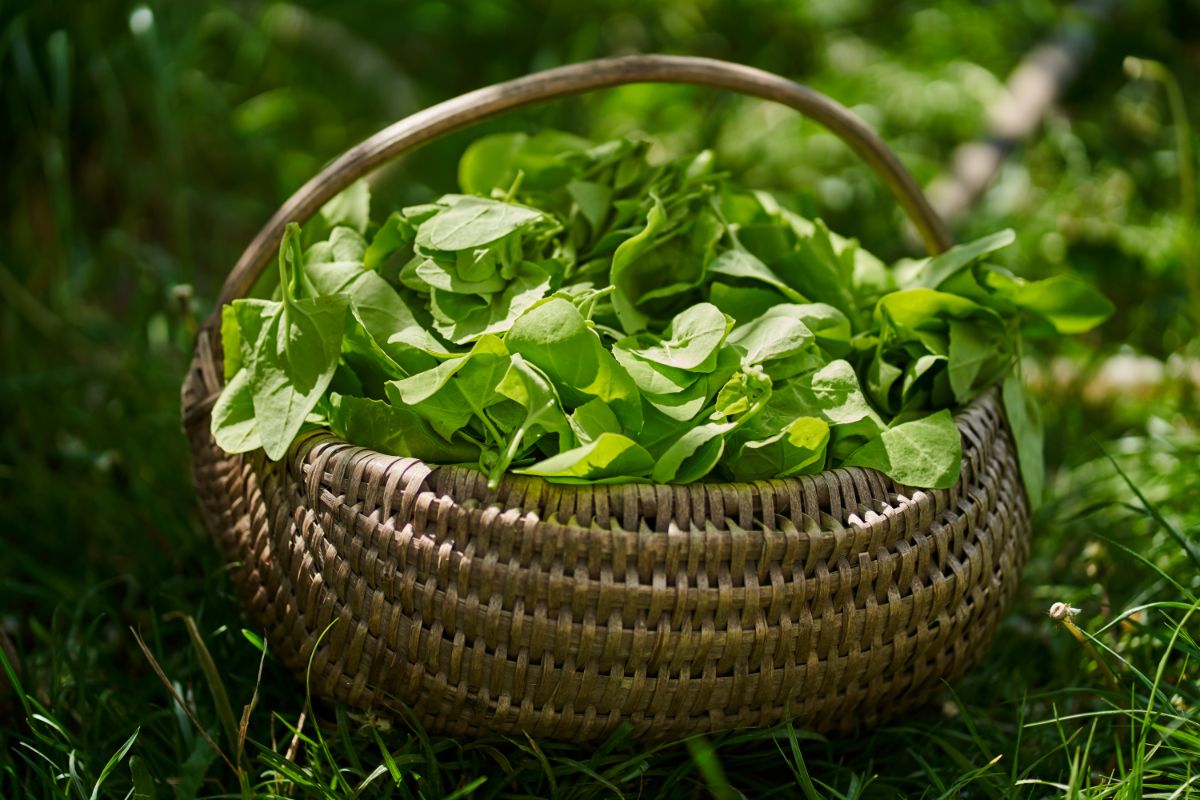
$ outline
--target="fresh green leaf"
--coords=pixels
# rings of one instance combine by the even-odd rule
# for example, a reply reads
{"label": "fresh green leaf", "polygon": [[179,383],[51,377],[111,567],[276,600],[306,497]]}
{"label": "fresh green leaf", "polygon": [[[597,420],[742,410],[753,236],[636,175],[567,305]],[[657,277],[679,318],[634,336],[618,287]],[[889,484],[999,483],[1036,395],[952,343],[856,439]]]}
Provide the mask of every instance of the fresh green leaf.
{"label": "fresh green leaf", "polygon": [[727,277],[756,281],[770,286],[789,300],[796,303],[807,303],[807,298],[785,283],[765,264],[749,251],[738,249],[722,252],[708,265],[709,272]]}
{"label": "fresh green leaf", "polygon": [[901,423],[889,428],[844,459],[844,465],[870,468],[879,470],[901,485],[925,488],[949,488],[959,480],[962,459],[961,436],[949,410],[944,409],[924,417]]}
{"label": "fresh green leaf", "polygon": [[896,267],[896,277],[900,287],[905,289],[921,287],[931,289],[937,289],[965,268],[983,257],[1012,244],[1016,238],[1015,234],[1010,228],[967,243],[957,245],[934,257],[908,262]]}
{"label": "fresh green leaf", "polygon": [[637,302],[649,288],[660,284],[660,276],[644,268],[639,268],[639,261],[655,247],[657,235],[666,227],[668,220],[667,212],[660,198],[654,195],[652,206],[647,215],[644,227],[640,231],[623,242],[616,250],[613,256],[610,279],[615,289],[612,299],[614,309],[625,331],[631,334],[644,330],[650,318],[637,308]]}
{"label": "fresh green leaf", "polygon": [[1045,319],[1059,334],[1078,334],[1090,330],[1110,317],[1115,308],[1112,303],[1095,289],[1078,278],[1070,275],[1057,275],[1043,280],[1027,281],[992,267],[986,274],[987,288],[1004,300],[1038,318]]}
{"label": "fresh green leaf", "polygon": [[526,312],[514,322],[505,339],[510,350],[544,371],[568,406],[574,408],[596,398],[609,404],[627,432],[635,433],[641,426],[641,397],[632,379],[618,363],[574,305],[563,298],[551,298]]}
{"label": "fresh green leaf", "polygon": [[727,464],[734,479],[740,481],[761,480],[807,474],[819,471],[824,467],[826,450],[830,437],[830,426],[823,420],[813,417],[799,417],[778,432],[766,438],[743,441]]}
{"label": "fresh green leaf", "polygon": [[233,378],[227,383],[214,405],[211,420],[211,431],[218,446],[230,453],[243,453],[259,449],[262,445],[255,423],[255,412],[251,387],[251,375],[249,370],[243,369],[234,374]]}
{"label": "fresh green leaf", "polygon": [[538,264],[524,260],[519,266],[515,276],[501,293],[490,300],[472,295],[461,295],[436,291],[433,297],[435,317],[441,317],[433,324],[436,331],[457,344],[467,344],[485,335],[506,333],[521,315],[531,308],[549,292],[552,280],[551,273]]}
{"label": "fresh green leaf", "polygon": [[686,371],[710,371],[715,363],[717,350],[725,339],[733,322],[710,303],[701,303],[690,307],[673,318],[663,338],[650,336],[651,342],[639,347],[629,347],[629,352],[638,358],[671,368]]}
{"label": "fresh green leaf", "polygon": [[522,206],[486,198],[460,195],[453,195],[442,199],[448,204],[444,210],[424,222],[418,227],[415,241],[418,246],[440,251],[457,251],[489,244],[544,218],[542,212]]}
{"label": "fresh green leaf", "polygon": [[345,226],[361,234],[365,233],[369,222],[370,194],[369,184],[364,180],[359,180],[323,205],[318,214],[330,230],[338,226]]}
{"label": "fresh green leaf", "polygon": [[681,436],[655,461],[651,474],[652,479],[658,483],[689,483],[699,479],[711,471],[724,452],[725,443],[724,436],[737,428],[736,422],[705,423],[690,429]]}
{"label": "fresh green leaf", "polygon": [[580,441],[587,443],[596,440],[602,433],[621,433],[621,427],[620,422],[607,404],[599,399],[594,399],[575,409],[570,415],[569,422],[572,430]]}
{"label": "fresh green leaf", "polygon": [[328,387],[338,362],[348,305],[344,295],[303,299],[283,304],[263,329],[252,360],[247,365],[257,431],[266,455],[273,461],[281,458]]}
{"label": "fresh green leaf", "polygon": [[509,367],[509,352],[502,341],[494,336],[488,335],[480,338],[466,355],[445,360],[431,369],[387,384],[387,396],[394,406],[406,405],[431,424],[436,432],[445,439],[450,440],[473,419],[481,416],[484,408],[498,401],[495,388]]}
{"label": "fresh green leaf", "polygon": [[758,364],[795,355],[809,348],[816,341],[813,332],[797,317],[787,313],[771,313],[735,327],[728,338],[730,344],[742,351],[744,364]]}
{"label": "fresh green leaf", "polygon": [[1027,393],[1019,376],[1014,373],[1008,376],[1003,385],[1003,401],[1011,432],[1015,443],[1021,474],[1031,508],[1036,509],[1042,501],[1045,471],[1043,448],[1043,430],[1041,412],[1035,400]]}
{"label": "fresh green leaf", "polygon": [[405,406],[390,404],[384,401],[332,394],[331,401],[330,427],[335,434],[346,441],[384,453],[415,458],[437,463],[475,462],[479,457],[479,447],[464,441],[449,441],[435,433],[417,413]]}
{"label": "fresh green leaf", "polygon": [[628,437],[617,433],[604,432],[592,441],[575,448],[558,453],[531,466],[514,470],[516,473],[552,477],[573,477],[594,480],[622,476],[638,476],[648,474],[654,464],[654,460],[646,450]]}

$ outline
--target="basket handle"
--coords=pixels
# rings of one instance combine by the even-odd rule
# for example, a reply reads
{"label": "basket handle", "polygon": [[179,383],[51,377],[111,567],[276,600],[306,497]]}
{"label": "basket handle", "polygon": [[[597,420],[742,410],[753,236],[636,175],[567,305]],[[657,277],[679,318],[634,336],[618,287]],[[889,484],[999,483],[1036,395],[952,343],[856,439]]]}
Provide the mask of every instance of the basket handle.
{"label": "basket handle", "polygon": [[499,113],[544,101],[623,84],[653,82],[694,84],[730,90],[785,104],[816,120],[844,141],[879,175],[910,218],[931,254],[939,253],[954,244],[949,231],[898,158],[871,128],[834,100],[810,88],[756,68],[708,58],[659,55],[638,55],[596,60],[554,68],[466,93],[411,115],[383,129],[341,155],[293,194],[255,237],[224,283],[216,308],[247,294],[277,251],[287,222],[306,222],[324,203],[377,167],[432,140]]}

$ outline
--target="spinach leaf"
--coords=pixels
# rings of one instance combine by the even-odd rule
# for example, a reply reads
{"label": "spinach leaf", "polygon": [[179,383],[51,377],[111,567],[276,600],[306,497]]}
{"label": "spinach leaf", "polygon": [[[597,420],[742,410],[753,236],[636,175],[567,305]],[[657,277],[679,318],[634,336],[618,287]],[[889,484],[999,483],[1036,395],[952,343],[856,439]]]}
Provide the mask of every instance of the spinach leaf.
{"label": "spinach leaf", "polygon": [[509,368],[495,389],[496,393],[514,402],[523,410],[516,424],[509,428],[506,447],[487,471],[490,489],[498,486],[500,478],[517,456],[527,439],[534,440],[547,433],[557,433],[559,437],[559,453],[567,449],[572,438],[570,427],[558,397],[547,375],[517,353],[511,357]]}
{"label": "spinach leaf", "polygon": [[979,326],[967,321],[952,319],[948,321],[949,343],[947,366],[950,385],[957,403],[966,404],[982,389],[995,383],[1000,373],[1007,370],[1011,359],[1002,339],[997,343],[994,328]]}
{"label": "spinach leaf", "polygon": [[[497,401],[496,388],[509,366],[509,353],[501,339],[488,335],[480,338],[467,354],[446,360],[428,370],[388,384],[386,392],[393,405],[406,405],[423,418],[446,440],[477,417],[486,425],[483,410]],[[497,443],[501,438],[497,432],[489,432]]]}
{"label": "spinach leaf", "polygon": [[1069,274],[1032,282],[980,261],[1014,239],[1007,231],[955,247],[938,257],[886,266],[856,243],[786,209],[768,194],[733,188],[707,151],[656,164],[647,159],[650,143],[630,138],[596,144],[558,131],[485,137],[470,146],[458,165],[462,193],[398,210],[370,229],[370,188],[359,182],[327,204],[303,232],[290,225],[281,246],[276,298],[238,300],[220,312],[226,386],[213,409],[212,430],[218,444],[233,453],[261,449],[279,459],[305,425],[326,425],[346,439],[377,449],[441,463],[477,462],[493,488],[508,470],[565,482],[754,480],[803,474],[842,464],[877,467],[905,486],[943,487],[958,479],[962,445],[950,412],[1003,380],[1004,400],[1031,502],[1036,502],[1042,479],[1038,412],[1011,373],[1023,337],[1086,331],[1112,313],[1109,301]]}
{"label": "spinach leaf", "polygon": [[807,303],[807,298],[785,283],[765,264],[749,251],[738,249],[725,251],[715,258],[709,266],[709,272],[727,277],[744,279],[760,282],[773,288],[790,301],[797,303]]}
{"label": "spinach leaf", "polygon": [[690,307],[674,317],[668,326],[664,337],[650,337],[652,342],[640,347],[630,347],[629,352],[638,358],[670,368],[687,371],[710,371],[715,365],[717,350],[724,340],[733,322],[710,303],[700,303]]}
{"label": "spinach leaf", "polygon": [[526,312],[514,322],[505,339],[510,350],[544,371],[568,407],[575,408],[595,398],[609,404],[627,432],[635,433],[642,427],[641,397],[632,379],[603,344],[598,336],[571,302],[561,298],[551,298]]}
{"label": "spinach leaf", "polygon": [[603,432],[593,440],[578,447],[566,450],[528,467],[514,469],[515,473],[552,477],[570,477],[594,480],[624,476],[630,477],[647,475],[655,462],[646,450],[631,439],[618,433]]}
{"label": "spinach leaf", "polygon": [[410,373],[429,368],[435,361],[435,356],[449,355],[447,348],[422,326],[396,290],[375,271],[367,269],[363,261],[365,243],[358,234],[347,228],[334,228],[330,241],[332,247],[321,250],[313,248],[306,259],[305,271],[315,290],[322,296],[346,295],[361,317],[366,329],[392,358]]}
{"label": "spinach leaf", "polygon": [[660,198],[652,196],[653,204],[640,231],[623,242],[613,255],[610,280],[615,289],[612,299],[614,310],[626,333],[636,333],[646,328],[650,316],[637,309],[636,302],[649,288],[659,285],[660,275],[655,274],[654,265],[647,261],[639,265],[645,255],[651,251],[657,243],[656,237],[668,224],[667,213]]}
{"label": "spinach leaf", "polygon": [[257,430],[249,370],[240,370],[227,382],[212,411],[211,430],[218,446],[229,453],[241,453],[257,450],[263,446]]}
{"label": "spinach leaf", "polygon": [[743,364],[756,365],[769,361],[795,355],[810,348],[815,342],[815,337],[811,330],[797,317],[787,313],[769,313],[732,329],[728,339],[729,343],[743,352]]}
{"label": "spinach leaf", "polygon": [[369,222],[370,198],[370,187],[366,180],[359,180],[326,203],[320,210],[318,216],[327,230],[331,230],[338,226],[345,226],[361,234],[365,233]]}
{"label": "spinach leaf", "polygon": [[1026,391],[1019,376],[1013,372],[1005,379],[1002,392],[1004,406],[1014,440],[1023,481],[1031,508],[1036,509],[1042,502],[1045,472],[1043,448],[1043,429],[1040,409]]}
{"label": "spinach leaf", "polygon": [[490,298],[469,295],[435,292],[432,298],[435,330],[456,344],[467,344],[487,334],[501,334],[509,330],[515,321],[549,292],[552,284],[552,275],[543,265],[524,260],[517,268],[516,274],[501,293]]}
{"label": "spinach leaf", "polygon": [[962,459],[961,436],[949,410],[944,409],[927,416],[895,425],[869,441],[845,459],[844,465],[877,469],[901,485],[932,488],[949,488],[959,480]]}
{"label": "spinach leaf", "polygon": [[415,242],[420,247],[442,251],[459,251],[492,243],[545,217],[540,211],[513,204],[481,197],[462,195],[452,195],[442,199],[448,205],[444,210],[422,223],[417,230]]}
{"label": "spinach leaf", "polygon": [[1070,275],[1058,275],[1038,281],[1027,281],[997,268],[989,268],[985,274],[985,284],[995,297],[1050,324],[1050,331],[1027,327],[1026,333],[1041,333],[1078,334],[1091,329],[1108,319],[1116,308],[1111,302],[1096,290],[1078,278]]}
{"label": "spinach leaf", "polygon": [[278,460],[283,456],[329,385],[338,362],[348,303],[344,297],[333,296],[285,301],[265,325],[252,361],[247,364],[257,430],[264,450],[269,459]]}
{"label": "spinach leaf", "polygon": [[622,430],[620,423],[611,409],[605,402],[597,398],[592,400],[577,408],[570,414],[569,421],[570,427],[578,439],[585,443],[592,442],[604,433],[618,433]]}
{"label": "spinach leaf", "polygon": [[[237,342],[245,377],[235,374],[220,413],[214,413],[212,423],[215,438],[234,447],[252,449],[255,438],[272,461],[281,458],[323,396],[337,367],[349,302],[344,296],[299,298],[300,283],[295,274],[302,262],[299,227],[292,223],[285,231],[279,257],[282,302],[240,301],[234,304],[233,318],[237,320]],[[254,416],[253,435],[249,429],[245,413],[247,393]]]}
{"label": "spinach leaf", "polygon": [[434,432],[418,414],[403,405],[394,405],[380,400],[332,394],[330,399],[331,411],[329,418],[330,429],[338,436],[346,441],[384,453],[415,458],[436,463],[450,463],[473,462],[479,458],[479,447],[467,442],[446,440]]}
{"label": "spinach leaf", "polygon": [[743,481],[762,480],[815,473],[824,468],[830,435],[829,425],[824,421],[815,417],[798,417],[781,430],[765,438],[740,441],[733,455],[728,461],[728,468],[734,480]]}
{"label": "spinach leaf", "polygon": [[968,243],[957,245],[934,257],[904,263],[896,267],[896,278],[901,288],[919,288],[938,289],[963,269],[982,258],[1013,243],[1016,238],[1015,234],[1010,228]]}

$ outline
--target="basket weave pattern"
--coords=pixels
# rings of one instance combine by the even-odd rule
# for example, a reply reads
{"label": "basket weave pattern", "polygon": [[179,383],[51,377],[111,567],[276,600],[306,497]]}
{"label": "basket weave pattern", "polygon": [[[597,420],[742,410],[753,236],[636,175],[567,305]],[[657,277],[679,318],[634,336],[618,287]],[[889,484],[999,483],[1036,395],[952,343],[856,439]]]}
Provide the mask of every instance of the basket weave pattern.
{"label": "basket weave pattern", "polygon": [[183,393],[195,478],[208,524],[226,558],[237,565],[233,577],[253,620],[264,628],[273,651],[299,675],[309,669],[313,692],[385,712],[406,703],[430,730],[460,735],[519,731],[565,739],[596,740],[627,719],[638,736],[657,739],[700,731],[773,724],[790,712],[802,726],[843,733],[913,707],[980,659],[1013,593],[1028,550],[1028,511],[1014,454],[995,391],[979,399],[956,416],[965,447],[961,482],[950,490],[907,490],[872,470],[847,468],[800,478],[737,484],[563,486],[512,475],[491,493],[478,471],[383,455],[319,433],[300,438],[281,462],[221,452],[209,434],[209,411],[220,389],[220,363],[204,333]]}
{"label": "basket weave pattern", "polygon": [[[275,653],[298,674],[308,673],[314,693],[385,711],[410,706],[429,730],[457,734],[516,732],[584,741],[600,738],[627,720],[638,737],[661,739],[700,731],[773,724],[789,714],[813,730],[848,732],[914,707],[981,658],[1016,587],[1028,552],[1029,512],[1008,430],[996,391],[983,395],[955,417],[964,442],[961,480],[952,489],[928,491],[897,486],[878,472],[850,467],[801,478],[736,484],[566,486],[510,475],[492,492],[479,472],[379,454],[323,434],[302,436],[280,462],[222,452],[210,434],[210,412],[223,384],[217,315],[205,322],[183,390],[184,422],[207,526],[233,568],[232,580]],[[471,92],[405,118],[346,151],[294,194],[252,241],[221,288],[217,306],[246,295],[277,250],[286,223],[307,220],[320,206],[369,171],[436,138],[498,113],[587,91],[654,80],[714,87],[782,103],[825,125],[876,171],[934,254],[949,248],[953,238],[896,156],[870,128],[837,102],[801,85],[743,65],[692,57],[645,55],[567,65]]]}

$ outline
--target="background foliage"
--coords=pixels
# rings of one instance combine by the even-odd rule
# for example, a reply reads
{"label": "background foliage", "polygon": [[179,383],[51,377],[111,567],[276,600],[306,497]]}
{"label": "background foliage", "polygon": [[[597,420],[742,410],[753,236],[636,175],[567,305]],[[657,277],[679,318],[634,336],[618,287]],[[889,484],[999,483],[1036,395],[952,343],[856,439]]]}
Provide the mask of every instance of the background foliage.
{"label": "background foliage", "polygon": [[[1186,276],[1197,263],[1194,129],[1172,109],[1162,81],[1132,78],[1122,65],[1129,54],[1161,61],[1179,83],[1193,120],[1200,106],[1200,5],[1169,0],[1124,1],[1097,30],[1092,60],[1031,141],[1013,153],[981,203],[958,228],[963,239],[1010,225],[1020,237],[1002,260],[1027,277],[1075,268],[1118,302],[1118,316],[1085,340],[1033,355],[1048,419],[1051,499],[1036,518],[1034,554],[1015,607],[984,664],[923,714],[855,739],[827,741],[787,730],[683,742],[650,751],[619,737],[596,751],[520,740],[454,742],[318,704],[298,738],[292,734],[306,702],[296,683],[268,655],[244,747],[224,737],[219,685],[237,715],[256,689],[260,653],[195,512],[177,398],[195,327],[243,246],[284,198],[338,152],[395,119],[471,88],[566,62],[625,52],[680,52],[738,60],[803,81],[840,99],[878,129],[923,184],[944,169],[956,144],[980,136],[1009,71],[1049,33],[1088,25],[1081,10],[1048,0],[944,3],[632,0],[307,3],[36,3],[0,1],[0,520],[0,619],[10,680],[0,679],[0,797],[126,797],[136,784],[140,796],[697,796],[1055,796],[1184,797],[1200,793],[1195,594],[1200,591],[1197,303]],[[416,202],[452,188],[458,152],[479,133],[554,125],[597,137],[642,129],[660,138],[663,151],[709,145],[744,182],[774,189],[888,259],[914,251],[882,187],[829,134],[783,109],[697,89],[634,86],[521,113],[432,145],[388,171],[378,193],[391,202]],[[136,629],[192,714],[235,764],[225,764],[170,695],[129,630]],[[1086,646],[1043,613],[1056,600],[1080,607]],[[195,618],[197,638],[174,613]]]}

